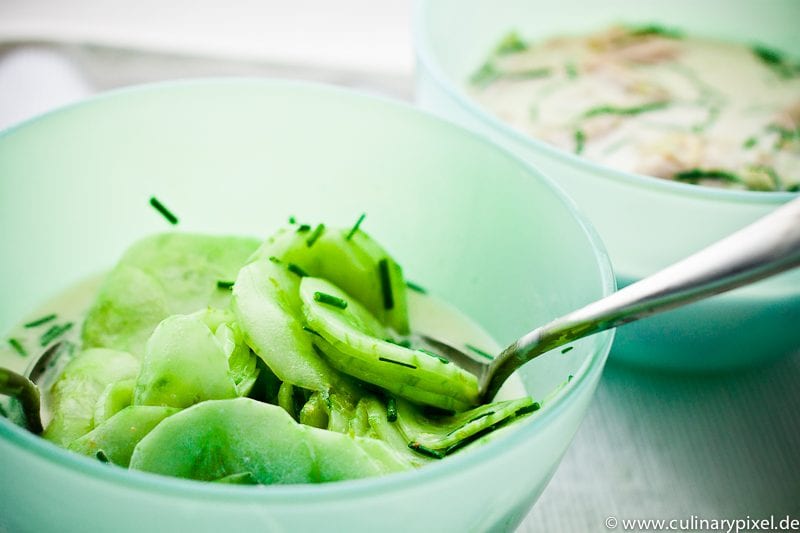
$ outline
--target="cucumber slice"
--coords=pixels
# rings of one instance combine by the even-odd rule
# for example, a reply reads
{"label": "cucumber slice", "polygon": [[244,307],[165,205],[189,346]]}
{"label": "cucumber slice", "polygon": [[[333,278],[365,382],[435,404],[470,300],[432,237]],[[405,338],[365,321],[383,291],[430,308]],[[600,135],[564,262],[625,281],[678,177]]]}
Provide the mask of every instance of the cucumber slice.
{"label": "cucumber slice", "polygon": [[127,467],[134,449],[140,440],[165,418],[179,411],[175,408],[156,406],[130,406],[123,409],[82,437],[72,442],[68,447],[69,449],[88,456],[94,457],[98,452],[102,451],[111,463],[121,466]]}
{"label": "cucumber slice", "polygon": [[298,295],[300,278],[282,266],[260,258],[241,269],[233,289],[233,306],[244,337],[245,341],[276,375],[281,380],[312,391],[327,391],[338,378],[335,372],[313,349],[312,340],[315,336],[304,328],[300,300]]}
{"label": "cucumber slice", "polygon": [[96,427],[132,403],[136,379],[130,379],[112,383],[108,385],[98,399],[95,408],[93,419],[93,426]]}
{"label": "cucumber slice", "polygon": [[134,405],[159,405],[183,408],[208,399],[236,398],[237,392],[233,380],[229,374],[227,358],[206,324],[196,317],[188,315],[176,315],[166,319],[159,324],[147,344],[146,352],[136,384],[133,401]]}
{"label": "cucumber slice", "polygon": [[385,474],[408,468],[408,464],[381,442],[337,433],[298,424],[282,408],[245,398],[230,400],[206,401],[167,418],[138,443],[130,462],[130,468],[166,475],[211,481],[247,471],[261,484],[326,482]]}
{"label": "cucumber slice", "polygon": [[[341,371],[415,402],[434,406],[445,410],[462,411],[478,404],[478,384],[475,376],[441,358],[436,357],[422,351],[409,349],[383,340],[385,331],[360,303],[330,282],[319,278],[305,277],[300,284],[300,292],[307,323],[325,339],[316,341],[322,353],[334,367]],[[318,295],[326,295],[346,302],[346,308],[324,303],[325,298]]]}
{"label": "cucumber slice", "polygon": [[43,434],[45,438],[63,447],[92,430],[95,409],[99,398],[110,384],[123,380],[136,378],[140,364],[137,358],[128,353],[109,349],[96,348],[86,350],[69,362],[51,389],[51,409],[54,417]]}
{"label": "cucumber slice", "polygon": [[308,245],[310,237],[314,230],[299,232],[293,229],[284,229],[266,241],[256,254],[261,258],[277,257],[288,267],[294,264],[309,275],[330,280],[360,302],[380,321],[400,334],[408,334],[409,324],[405,282],[401,268],[377,242],[359,229],[350,237],[351,229],[325,228],[312,245]]}

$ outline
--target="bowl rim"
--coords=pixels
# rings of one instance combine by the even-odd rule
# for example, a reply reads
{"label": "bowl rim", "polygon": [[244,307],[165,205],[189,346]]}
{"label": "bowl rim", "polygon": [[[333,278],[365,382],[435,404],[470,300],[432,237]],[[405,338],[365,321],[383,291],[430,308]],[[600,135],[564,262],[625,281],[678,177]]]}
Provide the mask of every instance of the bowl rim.
{"label": "bowl rim", "polygon": [[[466,454],[453,456],[422,468],[377,477],[318,484],[276,485],[252,487],[206,483],[113,467],[62,448],[0,417],[0,438],[18,449],[20,453],[32,455],[50,465],[75,475],[88,475],[96,482],[112,483],[122,490],[144,491],[150,494],[248,504],[252,503],[306,506],[312,503],[373,496],[377,491],[390,492],[412,487],[421,482],[434,482],[462,469],[474,468],[494,454],[505,454],[524,445],[529,435],[542,431],[581,396],[580,392],[593,387],[599,379],[608,356],[615,333],[612,329],[596,335],[596,346],[567,385],[551,400],[551,404],[513,431]],[[203,78],[150,83],[112,90],[47,112],[0,131],[0,141],[15,132],[37,126],[54,117],[113,99],[124,100],[127,96],[178,90],[190,90],[194,87],[255,85],[268,90],[287,88],[310,91],[322,97],[337,96],[341,98],[360,99],[413,116],[419,121],[437,124],[452,135],[466,137],[498,153],[532,177],[543,182],[571,214],[589,242],[599,271],[602,292],[605,297],[617,288],[609,256],[598,233],[558,184],[521,158],[482,136],[455,123],[427,112],[411,104],[387,97],[314,82],[240,77],[224,78]]]}
{"label": "bowl rim", "polygon": [[[430,0],[415,0],[412,10],[412,41],[418,71],[425,71],[437,86],[441,90],[470,116],[477,119],[490,129],[514,141],[565,164],[577,166],[584,171],[588,179],[606,178],[635,187],[649,189],[678,196],[682,196],[698,200],[709,200],[736,203],[780,205],[796,197],[800,196],[800,192],[735,190],[694,185],[615,169],[590,160],[541,141],[513,127],[481,106],[462,89],[440,66],[430,42],[429,8],[434,2]],[[421,72],[416,72],[417,87],[422,79]]]}

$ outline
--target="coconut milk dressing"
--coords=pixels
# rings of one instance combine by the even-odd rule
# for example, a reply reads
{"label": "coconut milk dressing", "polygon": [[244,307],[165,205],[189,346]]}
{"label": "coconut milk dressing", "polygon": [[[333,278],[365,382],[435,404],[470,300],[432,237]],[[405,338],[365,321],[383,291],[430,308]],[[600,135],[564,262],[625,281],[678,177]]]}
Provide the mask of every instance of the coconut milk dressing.
{"label": "coconut milk dressing", "polygon": [[759,54],[747,45],[617,27],[590,36],[560,37],[541,43],[527,44],[511,33],[471,81],[469,92],[484,107],[519,130],[558,147],[619,170],[706,185],[755,190],[795,190],[800,183],[800,67],[769,50]]}

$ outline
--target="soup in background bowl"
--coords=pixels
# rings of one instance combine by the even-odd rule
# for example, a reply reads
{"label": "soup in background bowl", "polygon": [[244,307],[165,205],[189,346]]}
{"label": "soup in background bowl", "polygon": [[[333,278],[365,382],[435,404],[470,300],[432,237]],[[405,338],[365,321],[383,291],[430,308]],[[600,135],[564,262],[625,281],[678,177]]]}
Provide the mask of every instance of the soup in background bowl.
{"label": "soup in background bowl", "polygon": [[[574,146],[563,150],[521,131],[495,115],[473,96],[469,81],[502,37],[514,31],[524,42],[543,42],[562,35],[586,35],[614,25],[673,28],[698,38],[760,46],[783,51],[789,57],[800,57],[793,20],[800,18],[800,5],[793,1],[739,2],[733,5],[684,1],[663,3],[618,0],[599,4],[570,0],[559,3],[556,10],[550,3],[507,0],[490,5],[477,1],[456,1],[419,1],[416,5],[414,37],[417,57],[417,100],[423,107],[472,128],[523,157],[561,184],[595,225],[609,249],[619,284],[624,286],[650,274],[731,233],[798,195],[791,191],[768,192],[714,188],[627,172],[594,162],[574,153]],[[642,365],[681,371],[704,371],[748,367],[797,352],[800,348],[800,331],[796,327],[796,317],[800,315],[800,273],[793,272],[622,328],[614,347],[614,358]],[[450,23],[457,16],[459,25]]]}

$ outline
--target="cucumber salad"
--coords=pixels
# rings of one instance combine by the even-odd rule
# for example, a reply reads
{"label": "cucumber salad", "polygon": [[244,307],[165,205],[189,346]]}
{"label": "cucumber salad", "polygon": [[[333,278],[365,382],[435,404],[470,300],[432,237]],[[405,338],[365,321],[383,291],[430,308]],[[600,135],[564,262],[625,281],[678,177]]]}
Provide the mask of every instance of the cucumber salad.
{"label": "cucumber salad", "polygon": [[[88,307],[72,320],[64,309],[51,308],[14,329],[0,357],[0,366],[8,366],[7,358],[30,359],[47,348],[57,354],[50,369],[38,382],[45,408],[43,438],[63,447],[116,467],[210,482],[245,484],[299,484],[354,479],[412,469],[471,449],[507,430],[540,408],[513,379],[492,403],[479,405],[477,378],[431,348],[420,333],[445,335],[450,343],[481,358],[499,350],[491,338],[461,314],[405,280],[401,266],[360,227],[364,216],[351,228],[299,224],[294,220],[263,242],[250,238],[171,233],[154,235],[135,243],[100,281],[82,288]],[[14,399],[1,404],[3,416],[25,423],[19,403]]]}

